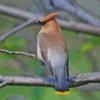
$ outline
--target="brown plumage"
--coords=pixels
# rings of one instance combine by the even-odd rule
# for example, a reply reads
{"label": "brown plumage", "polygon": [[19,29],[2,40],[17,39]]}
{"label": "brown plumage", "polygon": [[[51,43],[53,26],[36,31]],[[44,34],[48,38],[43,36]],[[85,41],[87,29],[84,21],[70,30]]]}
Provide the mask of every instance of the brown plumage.
{"label": "brown plumage", "polygon": [[53,76],[55,76],[55,86],[56,94],[69,94],[68,84],[67,83],[65,74],[66,64],[68,63],[67,54],[67,48],[65,39],[61,30],[57,22],[54,18],[60,14],[56,12],[57,13],[53,13],[47,16],[43,19],[39,21],[38,20],[38,24],[42,26],[37,38],[37,55],[43,62],[44,60],[44,62],[46,66],[50,71]]}
{"label": "brown plumage", "polygon": [[59,13],[57,12],[55,13],[50,14],[41,20],[40,21],[40,22],[44,22],[52,19],[59,15]]}
{"label": "brown plumage", "polygon": [[[47,23],[43,26],[42,26],[37,38],[37,54],[39,58],[43,61],[43,59],[41,55],[39,44],[40,39],[39,41],[40,34],[41,35],[45,36],[43,38],[47,37],[46,38],[46,39],[43,40],[42,38],[41,44],[42,44],[41,50],[44,49],[48,50],[46,48],[48,47],[44,46],[47,44],[44,44],[49,42],[47,42],[46,41],[47,38],[47,41],[51,41],[48,43],[50,43],[52,47],[55,46],[54,43],[56,44],[60,44],[60,46],[63,46],[65,50],[65,52],[67,52],[67,48],[65,39],[61,30],[57,22],[54,18],[60,14],[57,12],[55,13],[53,13],[45,17],[44,19],[40,20],[40,22],[46,21],[48,21]],[[49,21],[48,20],[51,20]]]}

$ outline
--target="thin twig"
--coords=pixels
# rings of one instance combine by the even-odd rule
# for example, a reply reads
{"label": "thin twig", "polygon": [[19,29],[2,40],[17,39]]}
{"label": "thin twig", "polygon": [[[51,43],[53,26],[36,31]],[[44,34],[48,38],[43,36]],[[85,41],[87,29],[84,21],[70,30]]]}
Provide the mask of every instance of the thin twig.
{"label": "thin twig", "polygon": [[0,52],[2,52],[10,54],[19,54],[27,56],[32,57],[37,60],[40,61],[41,61],[35,54],[31,54],[23,52],[18,52],[16,51],[12,52],[8,50],[2,49],[0,49]]}

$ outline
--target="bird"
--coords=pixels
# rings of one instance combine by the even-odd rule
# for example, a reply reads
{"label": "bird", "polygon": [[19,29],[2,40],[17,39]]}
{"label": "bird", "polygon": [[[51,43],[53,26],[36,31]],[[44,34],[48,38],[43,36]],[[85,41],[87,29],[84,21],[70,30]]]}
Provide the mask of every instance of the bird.
{"label": "bird", "polygon": [[61,29],[58,23],[55,19],[55,17],[56,17],[61,13],[57,12],[53,12],[55,13],[52,13],[43,18],[42,20],[38,21],[34,21],[34,23],[40,25],[41,27],[41,29],[39,33],[38,32],[37,41],[37,56],[40,60],[44,62],[46,66],[49,70],[52,76],[55,77],[55,94],[58,95],[69,95],[70,91],[69,92],[68,81],[66,78],[66,68],[67,70],[67,76],[69,79],[69,74],[68,61],[68,57],[66,41],[63,34]]}

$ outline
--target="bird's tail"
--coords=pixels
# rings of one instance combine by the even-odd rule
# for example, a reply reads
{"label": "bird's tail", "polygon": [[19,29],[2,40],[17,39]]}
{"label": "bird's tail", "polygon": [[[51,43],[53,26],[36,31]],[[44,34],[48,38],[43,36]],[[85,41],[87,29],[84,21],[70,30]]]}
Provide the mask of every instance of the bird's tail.
{"label": "bird's tail", "polygon": [[63,92],[59,91],[55,91],[55,94],[58,95],[69,95],[71,93],[69,91],[65,91]]}
{"label": "bird's tail", "polygon": [[66,79],[65,70],[63,69],[56,69],[55,74],[55,94],[58,95],[69,95],[70,91],[69,93],[68,83]]}

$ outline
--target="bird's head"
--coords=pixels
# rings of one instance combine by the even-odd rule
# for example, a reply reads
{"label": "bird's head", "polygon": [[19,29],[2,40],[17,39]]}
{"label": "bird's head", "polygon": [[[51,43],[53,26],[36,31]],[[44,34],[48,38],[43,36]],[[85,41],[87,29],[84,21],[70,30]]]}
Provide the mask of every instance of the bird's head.
{"label": "bird's head", "polygon": [[39,21],[34,21],[34,23],[40,25],[40,26],[44,26],[47,22],[53,19],[60,14],[57,12],[53,13],[52,13],[46,16],[46,17]]}

